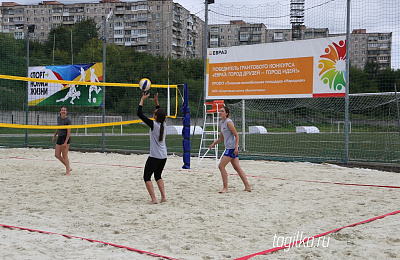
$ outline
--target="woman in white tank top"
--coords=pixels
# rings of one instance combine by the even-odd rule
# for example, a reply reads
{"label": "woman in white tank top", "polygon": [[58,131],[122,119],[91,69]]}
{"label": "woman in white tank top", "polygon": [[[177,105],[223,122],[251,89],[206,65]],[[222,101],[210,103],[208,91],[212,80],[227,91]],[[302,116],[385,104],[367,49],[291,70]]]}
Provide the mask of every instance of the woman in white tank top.
{"label": "woman in white tank top", "polygon": [[251,187],[248,182],[246,176],[244,172],[241,168],[239,164],[238,150],[239,148],[239,136],[235,128],[232,120],[228,118],[229,116],[229,109],[224,105],[219,111],[219,115],[221,119],[220,124],[220,137],[209,146],[210,150],[214,145],[219,143],[224,140],[225,149],[226,149],[220,161],[219,166],[223,182],[223,188],[219,193],[224,193],[228,192],[228,175],[225,166],[230,162],[239,175],[245,186],[245,191],[251,191]]}

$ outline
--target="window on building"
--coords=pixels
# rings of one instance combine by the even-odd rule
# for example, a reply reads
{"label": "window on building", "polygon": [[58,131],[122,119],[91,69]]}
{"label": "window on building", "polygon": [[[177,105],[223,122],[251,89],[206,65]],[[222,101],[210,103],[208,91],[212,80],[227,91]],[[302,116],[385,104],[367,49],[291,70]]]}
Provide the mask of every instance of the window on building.
{"label": "window on building", "polygon": [[275,32],[274,35],[274,41],[282,41],[283,39],[283,33],[281,32]]}
{"label": "window on building", "polygon": [[218,27],[210,27],[210,32],[218,32]]}

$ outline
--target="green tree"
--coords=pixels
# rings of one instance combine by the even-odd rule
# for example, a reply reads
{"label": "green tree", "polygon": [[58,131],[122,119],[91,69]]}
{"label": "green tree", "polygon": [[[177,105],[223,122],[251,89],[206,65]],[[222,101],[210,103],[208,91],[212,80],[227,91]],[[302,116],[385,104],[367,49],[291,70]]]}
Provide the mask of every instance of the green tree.
{"label": "green tree", "polygon": [[349,92],[352,93],[373,93],[378,92],[378,88],[377,88],[375,83],[372,79],[371,81],[369,74],[364,70],[354,67],[350,67],[350,75],[349,73],[350,87]]}
{"label": "green tree", "polygon": [[368,79],[375,81],[377,77],[379,70],[379,66],[377,62],[372,61],[368,61],[365,66],[364,69],[364,70],[368,75]]}
{"label": "green tree", "polygon": [[74,53],[78,53],[82,51],[87,44],[87,42],[92,40],[93,39],[98,39],[99,35],[97,26],[94,20],[92,19],[87,19],[89,20],[84,20],[75,24],[72,29],[72,37],[73,51]]}
{"label": "green tree", "polygon": [[382,70],[380,70],[377,76],[377,82],[378,88],[380,92],[392,92],[394,91],[395,77],[395,71],[389,68]]}
{"label": "green tree", "polygon": [[26,40],[18,40],[14,38],[12,34],[0,33],[0,74],[19,76],[26,76],[27,72],[26,63],[27,65],[26,54],[27,54],[26,49]]}

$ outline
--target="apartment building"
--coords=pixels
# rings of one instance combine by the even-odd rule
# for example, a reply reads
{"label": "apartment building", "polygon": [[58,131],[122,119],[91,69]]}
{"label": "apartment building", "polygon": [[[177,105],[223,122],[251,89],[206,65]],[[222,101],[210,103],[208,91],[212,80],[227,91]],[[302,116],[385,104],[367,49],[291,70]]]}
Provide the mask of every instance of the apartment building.
{"label": "apartment building", "polygon": [[296,39],[293,38],[293,29],[268,29],[264,24],[260,23],[252,24],[240,20],[238,21],[230,21],[230,24],[219,24],[209,25],[209,47],[224,47],[256,44],[277,42],[309,39],[329,37],[329,32],[328,28],[307,28],[304,26],[299,27],[299,32],[296,37]]}
{"label": "apartment building", "polygon": [[36,5],[20,5],[14,2],[3,2],[0,8],[0,32],[14,34],[15,38],[25,38],[28,25],[35,24],[35,31],[30,36],[31,40],[45,41],[51,29],[61,25],[72,25],[82,20],[93,19],[100,29],[100,34],[106,33],[106,39],[108,43],[134,48],[138,51],[151,53],[156,56],[165,56],[169,55],[174,58],[202,58],[204,45],[203,38],[204,22],[198,17],[180,5],[170,0],[162,0],[127,2],[123,2],[116,0],[103,0],[97,3],[87,3],[63,4],[57,1],[44,1]]}
{"label": "apartment building", "polygon": [[[288,41],[299,40],[303,40],[319,38],[325,38],[329,36],[329,32],[328,28],[307,28],[304,26],[300,26],[296,28],[296,32],[294,35],[293,30],[294,29],[267,29],[266,36],[266,43],[277,42]],[[293,36],[297,36],[294,39]]]}
{"label": "apartment building", "polygon": [[380,69],[391,68],[391,63],[392,33],[367,33],[365,29],[357,29],[353,30],[350,38],[350,57],[351,65],[358,68],[364,68],[367,61],[372,62],[376,62]]}
{"label": "apartment building", "polygon": [[261,23],[257,24],[253,24],[247,23],[241,20],[237,20],[233,21],[230,21],[230,24],[217,24],[209,25],[209,48],[222,47],[226,47],[244,45],[258,44],[265,43],[266,37],[266,26]]}

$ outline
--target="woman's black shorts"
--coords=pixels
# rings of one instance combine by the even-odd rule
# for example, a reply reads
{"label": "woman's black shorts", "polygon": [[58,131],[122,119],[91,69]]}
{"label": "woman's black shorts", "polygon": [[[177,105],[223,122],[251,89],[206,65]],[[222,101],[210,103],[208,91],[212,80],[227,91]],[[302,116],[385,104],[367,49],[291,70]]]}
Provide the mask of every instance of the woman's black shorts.
{"label": "woman's black shorts", "polygon": [[[58,138],[56,144],[61,145],[63,145],[65,143],[66,137],[67,136],[58,136]],[[70,144],[71,140],[71,137],[70,137],[67,143]]]}

